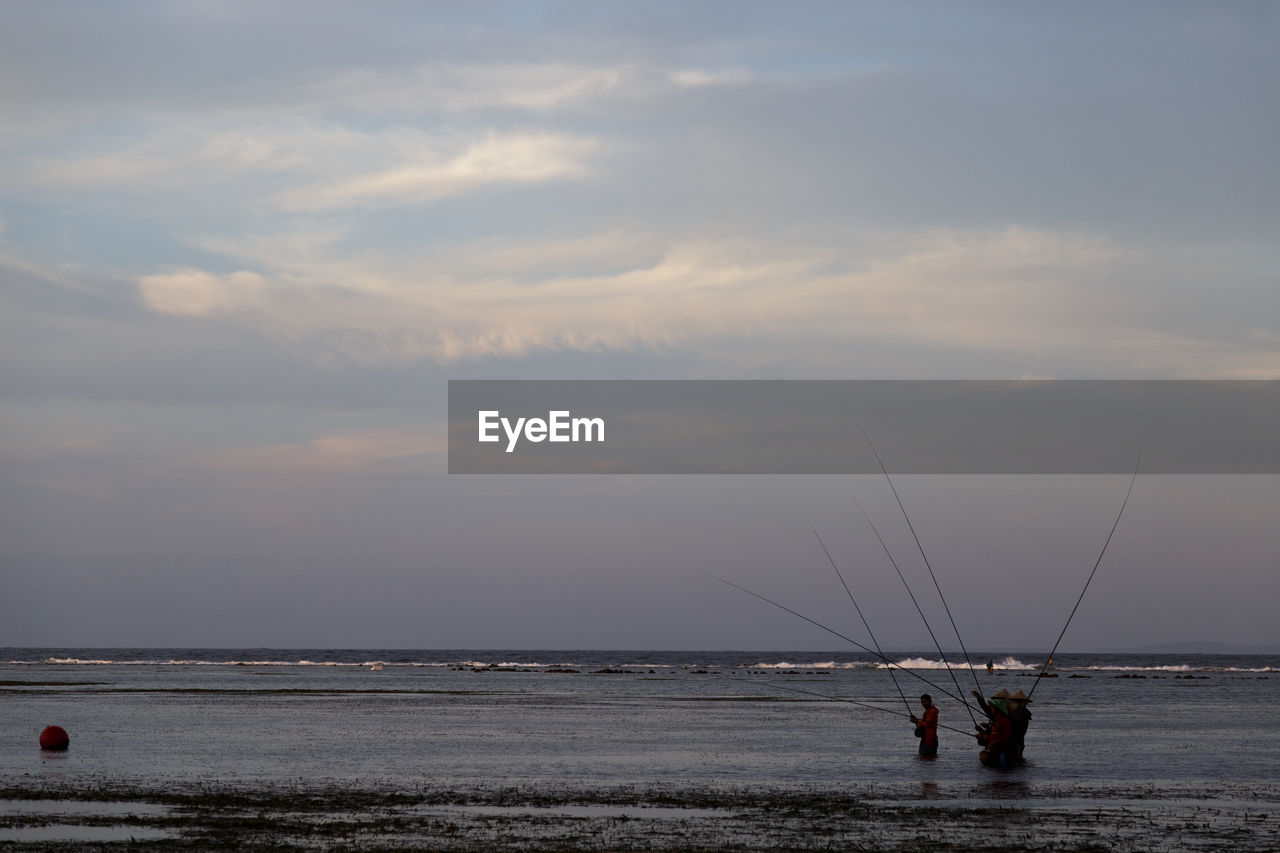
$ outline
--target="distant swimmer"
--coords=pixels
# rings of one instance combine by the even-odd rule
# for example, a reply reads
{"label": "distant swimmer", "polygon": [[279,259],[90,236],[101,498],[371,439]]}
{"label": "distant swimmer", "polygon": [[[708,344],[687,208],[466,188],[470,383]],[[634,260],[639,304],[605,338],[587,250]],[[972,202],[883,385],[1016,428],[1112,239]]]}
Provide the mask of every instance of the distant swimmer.
{"label": "distant swimmer", "polygon": [[988,675],[994,674],[994,663],[993,659],[989,659],[986,665]]}
{"label": "distant swimmer", "polygon": [[919,753],[920,757],[931,758],[936,757],[939,743],[937,729],[938,729],[939,711],[933,704],[930,694],[923,694],[920,698],[920,703],[924,710],[921,719],[912,714],[909,719],[916,727],[916,736],[920,738]]}

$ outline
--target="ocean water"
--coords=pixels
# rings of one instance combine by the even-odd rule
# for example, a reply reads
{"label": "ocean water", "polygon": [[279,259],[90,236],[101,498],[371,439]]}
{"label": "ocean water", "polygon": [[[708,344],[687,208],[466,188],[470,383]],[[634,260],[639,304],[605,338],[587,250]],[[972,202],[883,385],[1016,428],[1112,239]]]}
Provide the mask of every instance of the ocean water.
{"label": "ocean water", "polygon": [[[424,776],[456,783],[536,783],[566,779],[636,783],[745,781],[765,784],[920,779],[941,781],[983,778],[972,739],[944,729],[937,762],[912,761],[916,743],[905,715],[923,690],[934,695],[944,724],[967,731],[973,727],[964,705],[942,694],[958,690],[936,654],[908,653],[893,656],[929,682],[899,672],[905,706],[886,669],[864,654],[793,652],[691,652],[404,650],[0,649],[4,723],[0,738],[0,774],[11,779],[21,775],[102,778],[148,783],[161,779],[260,783],[303,779],[357,785]],[[1054,679],[1040,679],[1033,696],[1026,780],[1137,782],[1204,788],[1225,780],[1273,785],[1280,738],[1280,658],[1256,656],[1148,655],[1060,655]],[[1033,654],[982,654],[1000,664],[993,677],[979,667],[976,678],[988,695],[1001,687],[1030,693],[1037,681]],[[42,727],[59,724],[71,733],[72,749],[58,756],[32,748]],[[976,681],[967,669],[953,673],[966,696]]]}
{"label": "ocean water", "polygon": [[[1059,654],[1052,678],[1037,679],[1033,653],[977,653],[975,661],[995,660],[994,676],[979,667],[975,677],[987,695],[999,689],[1034,691],[1025,767],[1003,773],[980,766],[967,708],[946,694],[974,690],[974,673],[946,670],[934,653],[891,654],[914,674],[896,673],[906,704],[886,668],[860,653],[463,650],[0,649],[0,782],[6,787],[72,789],[299,786],[331,786],[368,791],[422,787],[660,787],[843,791],[883,804],[930,800],[934,805],[968,807],[1015,803],[1081,810],[1152,798],[1168,809],[1271,810],[1280,805],[1280,656]],[[945,727],[937,760],[920,760],[906,713],[924,690],[934,695]],[[41,752],[36,741],[42,728],[56,723],[69,731],[72,745],[65,753]]]}

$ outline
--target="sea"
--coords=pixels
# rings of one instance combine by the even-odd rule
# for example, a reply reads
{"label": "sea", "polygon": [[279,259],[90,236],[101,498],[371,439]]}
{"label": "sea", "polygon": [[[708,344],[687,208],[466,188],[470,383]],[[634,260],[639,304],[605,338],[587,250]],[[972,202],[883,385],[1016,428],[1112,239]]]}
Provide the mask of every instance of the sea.
{"label": "sea", "polygon": [[[1280,655],[1059,654],[1047,671],[1041,652],[970,652],[973,669],[922,650],[888,653],[900,670],[861,652],[754,651],[65,648],[0,648],[0,789],[0,804],[24,797],[203,790],[484,791],[694,790],[734,798],[758,792],[847,796],[873,805],[975,813],[996,808],[1049,816],[1046,832],[1103,808],[1111,815],[1158,813],[1163,829],[1204,819],[1204,848],[1275,849],[1280,846]],[[1031,693],[1025,765],[1010,772],[981,766],[969,708],[954,697],[975,690]],[[927,691],[941,710],[941,747],[935,760],[920,760],[909,715]],[[40,750],[37,737],[50,724],[67,730],[71,747],[62,753]],[[1133,849],[1161,849],[1157,837],[1138,835],[1125,842]],[[759,837],[760,845],[808,846],[805,839]]]}

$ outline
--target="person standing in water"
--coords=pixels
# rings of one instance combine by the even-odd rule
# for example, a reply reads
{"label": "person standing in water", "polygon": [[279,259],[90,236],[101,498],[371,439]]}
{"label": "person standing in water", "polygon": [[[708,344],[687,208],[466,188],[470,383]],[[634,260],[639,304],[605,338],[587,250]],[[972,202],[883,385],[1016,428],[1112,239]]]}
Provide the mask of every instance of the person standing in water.
{"label": "person standing in water", "polygon": [[984,748],[980,754],[980,761],[987,766],[1006,770],[1016,765],[1018,761],[1011,722],[1008,715],[1007,692],[1002,690],[1004,696],[996,695],[983,705],[991,717],[991,722],[985,731],[979,733],[978,741]]}
{"label": "person standing in water", "polygon": [[930,694],[922,694],[919,701],[924,710],[921,718],[911,715],[910,720],[916,727],[916,735],[920,738],[919,753],[921,757],[932,758],[937,756],[939,742],[937,731],[938,727],[939,711],[933,704]]}
{"label": "person standing in water", "polygon": [[1029,701],[1023,691],[1019,690],[1009,696],[1006,702],[1013,735],[1016,758],[1019,763],[1023,761],[1023,756],[1026,734],[1032,716],[1025,704]]}

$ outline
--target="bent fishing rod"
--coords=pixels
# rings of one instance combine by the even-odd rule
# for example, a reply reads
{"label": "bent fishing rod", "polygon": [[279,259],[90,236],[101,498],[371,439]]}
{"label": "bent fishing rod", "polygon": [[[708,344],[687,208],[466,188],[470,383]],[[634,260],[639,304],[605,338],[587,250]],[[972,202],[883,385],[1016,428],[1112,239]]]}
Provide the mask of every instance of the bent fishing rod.
{"label": "bent fishing rod", "polygon": [[[873,522],[857,498],[853,496],[854,503],[859,509],[870,527],[904,586],[911,600],[922,620],[940,656],[947,666],[948,672],[952,673],[952,679],[959,692],[963,697],[963,691],[953,673],[939,642],[915,596],[890,550]],[[977,720],[969,703],[966,699],[964,703],[973,723],[977,726]]]}
{"label": "bent fishing rod", "polygon": [[[811,528],[814,535],[840,581],[870,637],[878,655],[884,657],[882,650],[844,577],[826,546],[816,530]],[[909,714],[911,713],[911,706],[905,696],[892,668],[888,672]]]}
{"label": "bent fishing rod", "polygon": [[[1052,660],[1054,655],[1082,601],[1085,594],[1095,575],[1116,530],[1132,492],[1139,472],[1141,461],[1141,453],[1139,452],[1137,462],[1125,497],[1117,516],[1100,552],[1093,568],[1085,584],[1058,637],[1048,655],[1045,666],[1039,672],[1047,672],[1048,662]],[[1038,676],[1027,696],[1028,702],[1041,680]]]}
{"label": "bent fishing rod", "polygon": [[883,461],[865,428],[856,418],[854,422],[862,433],[891,489],[934,584],[962,651],[967,665],[980,694],[982,690],[975,671],[948,605],[942,592],[938,581],[908,514]]}
{"label": "bent fishing rod", "polygon": [[[914,716],[913,714],[903,714],[894,710],[857,701],[846,698],[803,689],[785,686],[770,682],[757,682],[741,681],[737,683],[770,688],[800,694],[812,696],[830,701],[842,702],[908,719]],[[962,730],[939,723],[936,727],[973,737],[977,737],[976,733]]]}
{"label": "bent fishing rod", "polygon": [[842,633],[775,601],[738,584],[702,570],[704,575],[741,591],[796,616],[874,656],[891,668],[895,668],[911,675],[944,695],[962,702],[964,699],[913,671],[895,663],[888,658]]}

